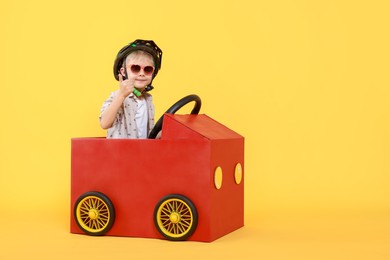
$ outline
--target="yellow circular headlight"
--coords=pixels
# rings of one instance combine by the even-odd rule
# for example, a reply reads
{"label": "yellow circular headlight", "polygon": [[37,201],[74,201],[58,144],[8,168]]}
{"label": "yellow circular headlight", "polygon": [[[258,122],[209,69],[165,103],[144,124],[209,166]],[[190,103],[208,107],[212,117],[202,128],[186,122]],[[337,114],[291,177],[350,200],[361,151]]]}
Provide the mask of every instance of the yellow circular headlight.
{"label": "yellow circular headlight", "polygon": [[218,166],[215,171],[214,176],[214,184],[217,189],[220,189],[222,185],[223,177],[222,168],[219,166]]}
{"label": "yellow circular headlight", "polygon": [[238,184],[240,184],[242,180],[242,167],[240,163],[237,163],[235,169],[235,182]]}

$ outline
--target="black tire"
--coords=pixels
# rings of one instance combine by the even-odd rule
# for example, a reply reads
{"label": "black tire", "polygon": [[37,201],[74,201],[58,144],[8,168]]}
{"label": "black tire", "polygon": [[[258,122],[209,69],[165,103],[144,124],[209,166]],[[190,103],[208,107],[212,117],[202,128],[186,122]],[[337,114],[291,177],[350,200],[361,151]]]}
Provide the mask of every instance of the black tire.
{"label": "black tire", "polygon": [[158,202],[155,208],[154,213],[154,222],[156,227],[160,234],[169,240],[174,241],[182,241],[186,240],[195,232],[198,222],[198,216],[196,208],[194,204],[186,197],[182,195],[176,194],[172,194],[164,197]]}
{"label": "black tire", "polygon": [[113,204],[107,196],[102,193],[94,191],[90,191],[85,193],[78,198],[74,206],[74,217],[77,224],[83,232],[89,235],[96,236],[104,235],[106,233],[111,229],[115,220],[115,210]]}

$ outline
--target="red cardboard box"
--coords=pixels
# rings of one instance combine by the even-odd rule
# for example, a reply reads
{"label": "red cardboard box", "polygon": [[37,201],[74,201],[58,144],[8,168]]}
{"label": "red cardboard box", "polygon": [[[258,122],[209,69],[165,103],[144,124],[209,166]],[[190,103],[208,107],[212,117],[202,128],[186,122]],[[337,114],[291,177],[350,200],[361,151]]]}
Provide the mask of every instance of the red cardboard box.
{"label": "red cardboard box", "polygon": [[165,114],[161,139],[117,139],[95,138],[72,138],[71,185],[71,232],[81,234],[123,236],[151,238],[163,238],[171,240],[185,240],[210,242],[244,226],[244,137],[205,115],[179,115]]}

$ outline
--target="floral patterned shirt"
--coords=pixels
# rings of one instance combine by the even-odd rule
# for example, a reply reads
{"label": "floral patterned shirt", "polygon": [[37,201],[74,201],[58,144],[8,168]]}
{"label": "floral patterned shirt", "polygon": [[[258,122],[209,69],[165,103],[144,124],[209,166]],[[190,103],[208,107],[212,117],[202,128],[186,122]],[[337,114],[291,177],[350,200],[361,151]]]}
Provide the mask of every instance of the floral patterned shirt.
{"label": "floral patterned shirt", "polygon": [[[121,107],[118,112],[115,120],[111,128],[107,129],[107,138],[132,138],[134,139],[139,138],[136,120],[136,116],[138,107],[137,97],[133,94],[130,94],[124,101]],[[147,133],[150,132],[154,125],[154,115],[155,111],[151,94],[145,93],[139,98],[145,98],[148,114]],[[99,120],[103,113],[111,103],[118,92],[116,91],[112,92],[108,99],[104,101],[102,106],[100,115]]]}

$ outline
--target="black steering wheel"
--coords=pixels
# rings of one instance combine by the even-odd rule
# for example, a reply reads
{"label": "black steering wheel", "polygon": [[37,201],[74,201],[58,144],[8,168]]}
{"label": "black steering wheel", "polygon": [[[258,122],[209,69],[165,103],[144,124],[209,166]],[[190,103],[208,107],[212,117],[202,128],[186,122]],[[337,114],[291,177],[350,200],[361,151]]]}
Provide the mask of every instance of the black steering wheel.
{"label": "black steering wheel", "polygon": [[[190,102],[195,101],[195,103],[194,107],[191,112],[191,114],[198,114],[200,110],[201,106],[201,100],[199,96],[193,94],[187,96],[183,98],[178,101],[167,110],[164,114],[173,114],[176,112],[185,105]],[[157,135],[162,129],[163,119],[164,115],[162,115],[157,122],[149,134],[148,139],[155,139]]]}

